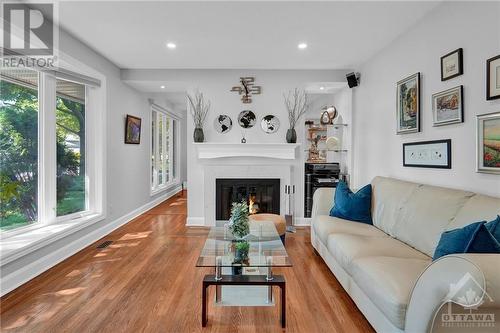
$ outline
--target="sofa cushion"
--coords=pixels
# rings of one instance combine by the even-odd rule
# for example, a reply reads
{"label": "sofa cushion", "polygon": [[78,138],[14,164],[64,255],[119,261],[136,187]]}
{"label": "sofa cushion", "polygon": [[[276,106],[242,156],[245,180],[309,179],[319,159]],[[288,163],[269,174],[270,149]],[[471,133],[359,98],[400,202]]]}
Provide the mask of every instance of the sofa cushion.
{"label": "sofa cushion", "polygon": [[401,207],[405,204],[412,193],[421,185],[419,184],[383,177],[375,177],[372,181],[372,213],[373,225],[394,237],[395,233],[394,229],[399,217]]}
{"label": "sofa cushion", "polygon": [[373,256],[390,256],[402,258],[412,258],[426,260],[431,259],[424,254],[401,242],[389,236],[381,237],[375,237],[368,235],[361,235],[342,233],[333,233],[328,236],[327,245],[329,252],[346,271],[350,274],[350,265],[352,261],[358,258]]}
{"label": "sofa cushion", "polygon": [[334,202],[333,206],[330,212],[330,216],[332,216],[348,220],[365,223],[372,224],[371,211],[371,204],[372,192],[371,183],[365,186],[356,192],[352,192],[345,182],[339,182],[335,191]]}
{"label": "sofa cushion", "polygon": [[322,242],[326,245],[328,236],[333,233],[343,233],[350,234],[363,235],[377,237],[389,237],[382,231],[369,224],[361,223],[354,222],[335,217],[320,215],[322,216],[317,216],[314,220],[313,227],[316,234]]}
{"label": "sofa cushion", "polygon": [[500,198],[497,198],[489,196],[476,194],[469,199],[459,211],[451,223],[447,225],[446,230],[451,230],[463,227],[474,221],[484,221],[482,220],[490,221],[496,218],[500,213]]}
{"label": "sofa cushion", "polygon": [[383,256],[373,256],[356,259],[351,263],[351,276],[355,282],[387,318],[398,328],[404,329],[406,310],[413,287],[419,276],[431,262],[431,258],[403,258]]}
{"label": "sofa cushion", "polygon": [[394,228],[394,237],[412,246],[418,250],[432,256],[439,240],[441,234],[455,217],[464,204],[475,194],[468,192],[426,185],[422,185],[414,190],[404,205],[401,207],[399,216]]}

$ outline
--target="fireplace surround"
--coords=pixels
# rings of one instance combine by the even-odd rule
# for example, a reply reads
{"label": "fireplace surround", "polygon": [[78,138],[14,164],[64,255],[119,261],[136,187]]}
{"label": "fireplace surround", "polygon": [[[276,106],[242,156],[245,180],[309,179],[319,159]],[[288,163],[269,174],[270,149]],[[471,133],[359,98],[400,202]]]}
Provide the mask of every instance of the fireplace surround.
{"label": "fireplace surround", "polygon": [[231,203],[245,201],[249,204],[249,214],[264,213],[269,213],[280,214],[280,179],[270,178],[216,178],[215,220],[226,220],[230,219]]}

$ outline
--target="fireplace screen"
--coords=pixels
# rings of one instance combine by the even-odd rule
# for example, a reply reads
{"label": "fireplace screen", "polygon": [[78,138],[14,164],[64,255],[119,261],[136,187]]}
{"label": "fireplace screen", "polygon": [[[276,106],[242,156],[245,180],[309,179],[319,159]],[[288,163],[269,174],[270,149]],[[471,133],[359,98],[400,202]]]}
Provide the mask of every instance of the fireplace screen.
{"label": "fireplace screen", "polygon": [[229,220],[230,216],[231,206],[233,202],[240,202],[244,200],[249,204],[249,214],[266,213],[280,214],[280,179],[216,179],[216,220]]}

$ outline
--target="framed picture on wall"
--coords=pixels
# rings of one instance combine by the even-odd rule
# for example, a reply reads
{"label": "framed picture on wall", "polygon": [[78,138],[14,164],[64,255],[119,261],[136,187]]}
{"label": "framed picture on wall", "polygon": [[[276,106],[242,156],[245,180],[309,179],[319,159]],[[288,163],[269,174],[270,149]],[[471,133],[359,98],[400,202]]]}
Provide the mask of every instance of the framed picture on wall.
{"label": "framed picture on wall", "polygon": [[464,121],[463,96],[463,86],[461,85],[432,95],[433,126],[441,126],[456,123],[460,123]]}
{"label": "framed picture on wall", "polygon": [[403,166],[408,167],[436,168],[451,169],[451,139],[446,139],[444,140],[440,140],[405,143],[403,145]]}
{"label": "framed picture on wall", "polygon": [[420,73],[416,73],[402,80],[397,83],[397,134],[402,134],[418,132],[420,131]]}
{"label": "framed picture on wall", "polygon": [[129,115],[126,116],[125,131],[125,144],[140,144],[141,126],[141,118],[136,117]]}
{"label": "framed picture on wall", "polygon": [[496,112],[477,116],[477,172],[500,174],[500,112]]}
{"label": "framed picture on wall", "polygon": [[492,100],[500,98],[500,55],[487,60],[487,100]]}
{"label": "framed picture on wall", "polygon": [[461,75],[463,74],[463,50],[464,49],[460,48],[447,54],[441,57],[441,81],[445,81]]}

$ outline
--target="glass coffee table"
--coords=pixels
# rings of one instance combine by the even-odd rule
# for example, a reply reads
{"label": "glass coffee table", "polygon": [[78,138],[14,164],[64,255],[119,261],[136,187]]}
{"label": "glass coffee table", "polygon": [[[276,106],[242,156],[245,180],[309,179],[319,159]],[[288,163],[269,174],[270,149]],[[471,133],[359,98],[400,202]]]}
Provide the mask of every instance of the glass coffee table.
{"label": "glass coffee table", "polygon": [[[273,275],[272,267],[291,267],[292,264],[278,234],[273,222],[269,221],[251,221],[250,226],[250,233],[243,239],[238,239],[232,235],[224,222],[217,222],[215,226],[211,228],[203,249],[197,261],[196,267],[214,267],[214,274],[205,275],[202,284],[202,327],[206,326],[208,318],[207,307],[207,291],[210,286],[216,286],[215,303],[219,305],[249,306],[262,305],[274,305],[273,292],[272,286],[280,287],[281,293],[281,324],[284,329],[286,322],[286,282],[283,275]],[[264,296],[260,305],[254,298],[260,294]],[[231,294],[234,298],[238,299],[240,303],[232,303]]]}

